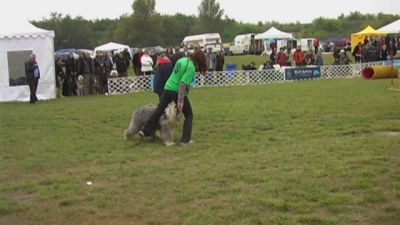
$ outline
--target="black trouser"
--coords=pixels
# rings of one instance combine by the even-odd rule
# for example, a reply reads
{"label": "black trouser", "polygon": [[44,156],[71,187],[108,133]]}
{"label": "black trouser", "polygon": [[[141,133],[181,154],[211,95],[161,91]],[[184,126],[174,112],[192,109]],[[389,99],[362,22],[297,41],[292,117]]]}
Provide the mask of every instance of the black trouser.
{"label": "black trouser", "polygon": [[36,94],[37,90],[38,82],[39,78],[35,78],[31,79],[28,79],[27,82],[29,86],[30,90],[30,103],[34,103],[38,101]]}
{"label": "black trouser", "polygon": [[[145,136],[149,136],[154,133],[158,126],[160,116],[163,114],[165,109],[171,101],[177,102],[178,93],[172,91],[164,90],[163,94],[162,94],[160,102],[156,109],[147,122],[142,130]],[[186,143],[191,140],[192,128],[193,114],[191,106],[189,100],[186,95],[184,98],[184,103],[182,111],[185,118],[184,122],[182,135],[181,142]]]}

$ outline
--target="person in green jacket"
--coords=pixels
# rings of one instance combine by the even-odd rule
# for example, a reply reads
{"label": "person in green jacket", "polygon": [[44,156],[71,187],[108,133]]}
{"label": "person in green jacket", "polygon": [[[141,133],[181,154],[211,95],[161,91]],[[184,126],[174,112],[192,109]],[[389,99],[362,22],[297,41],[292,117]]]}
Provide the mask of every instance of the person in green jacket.
{"label": "person in green jacket", "polygon": [[188,96],[190,85],[195,77],[196,71],[204,74],[207,70],[205,54],[200,50],[195,50],[195,52],[186,57],[179,59],[176,63],[172,73],[166,83],[159,103],[156,109],[147,122],[144,127],[139,133],[140,136],[145,139],[157,129],[159,119],[170,102],[173,101],[177,104],[178,113],[182,112],[185,118],[182,133],[181,144],[185,144],[194,143],[191,139],[192,131],[193,114],[190,102]]}

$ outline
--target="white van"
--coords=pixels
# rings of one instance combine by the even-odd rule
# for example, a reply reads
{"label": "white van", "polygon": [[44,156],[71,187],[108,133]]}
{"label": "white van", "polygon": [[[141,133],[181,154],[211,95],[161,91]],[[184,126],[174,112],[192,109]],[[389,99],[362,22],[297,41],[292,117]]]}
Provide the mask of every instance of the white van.
{"label": "white van", "polygon": [[237,55],[256,54],[260,54],[262,51],[262,40],[255,40],[254,38],[256,34],[254,33],[249,33],[247,34],[237,35],[234,39],[233,43],[230,46],[230,52],[229,50],[230,55]]}
{"label": "white van", "polygon": [[193,35],[187,36],[185,37],[182,42],[181,47],[188,47],[186,48],[190,51],[193,50],[195,46],[199,46],[202,50],[206,50],[205,47],[206,45],[215,44],[222,44],[222,41],[219,33],[207,33],[203,34]]}

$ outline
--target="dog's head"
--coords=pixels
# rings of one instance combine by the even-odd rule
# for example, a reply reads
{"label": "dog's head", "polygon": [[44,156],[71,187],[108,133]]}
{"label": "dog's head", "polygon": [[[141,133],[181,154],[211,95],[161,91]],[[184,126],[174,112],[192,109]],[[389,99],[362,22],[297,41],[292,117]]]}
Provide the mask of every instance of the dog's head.
{"label": "dog's head", "polygon": [[176,104],[173,100],[171,103],[169,103],[165,110],[164,117],[164,121],[168,123],[169,127],[171,127],[172,128],[177,126],[180,121],[181,115],[183,113],[178,113],[177,106],[176,108]]}
{"label": "dog's head", "polygon": [[82,82],[84,79],[83,75],[79,75],[77,79],[78,79],[79,82]]}
{"label": "dog's head", "polygon": [[118,78],[118,72],[115,70],[111,70],[110,74],[110,78]]}

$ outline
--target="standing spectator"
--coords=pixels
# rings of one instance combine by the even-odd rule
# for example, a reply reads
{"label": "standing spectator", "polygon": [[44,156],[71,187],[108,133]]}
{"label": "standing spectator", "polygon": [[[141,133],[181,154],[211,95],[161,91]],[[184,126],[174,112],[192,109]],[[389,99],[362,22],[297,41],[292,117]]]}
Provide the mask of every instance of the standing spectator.
{"label": "standing spectator", "polygon": [[143,51],[143,55],[140,60],[141,60],[141,66],[142,64],[141,70],[143,75],[151,75],[153,70],[153,66],[154,64],[152,59],[149,55],[149,53],[146,49]]}
{"label": "standing spectator", "polygon": [[224,55],[223,55],[221,50],[219,50],[217,51],[216,60],[216,71],[223,71],[224,66],[225,62]]}
{"label": "standing spectator", "polygon": [[173,62],[173,66],[175,66],[176,62],[181,58],[184,57],[184,53],[180,51],[180,48],[178,47],[176,47],[174,51],[174,58],[175,62]]}
{"label": "standing spectator", "polygon": [[340,52],[341,48],[339,46],[335,46],[333,50],[334,64],[339,64],[339,60]]}
{"label": "standing spectator", "polygon": [[149,52],[149,56],[151,57],[153,64],[153,69],[154,71],[154,67],[156,66],[156,63],[158,58],[158,54],[156,54],[155,49],[151,49]]}
{"label": "standing spectator", "polygon": [[169,48],[166,48],[166,53],[165,53],[167,57],[171,60],[172,65],[175,65],[176,59],[175,61],[175,56],[173,52],[173,49],[171,47],[167,47]]}
{"label": "standing spectator", "polygon": [[275,62],[276,60],[276,55],[275,51],[272,51],[269,57],[271,59],[268,61]]}
{"label": "standing spectator", "polygon": [[83,75],[84,79],[84,95],[92,94],[93,92],[94,77],[93,72],[94,72],[93,65],[93,61],[91,57],[90,58],[90,53],[86,52],[85,52],[83,57],[80,63],[80,74]]}
{"label": "standing spectator", "polygon": [[276,64],[278,64],[282,67],[283,66],[287,66],[287,57],[284,51],[284,48],[280,48],[280,51],[277,53],[276,58]]}
{"label": "standing spectator", "polygon": [[63,60],[60,58],[56,60],[55,67],[55,71],[56,89],[56,94],[58,98],[63,97],[63,87],[64,87],[63,83],[67,83],[65,81],[65,76],[62,66],[63,68]]}
{"label": "standing spectator", "polygon": [[106,94],[108,93],[108,88],[107,79],[110,78],[110,74],[113,69],[113,66],[112,53],[110,53],[105,57],[104,68],[104,72],[105,72],[102,83],[103,83],[103,89]]}
{"label": "standing spectator", "polygon": [[[271,55],[270,54],[270,58],[271,60],[271,56],[272,54],[273,56],[273,60],[274,58],[275,60],[275,56],[277,51],[277,44],[275,40],[273,39],[268,40],[270,41],[270,47],[272,51]],[[276,60],[272,61],[274,62]]]}
{"label": "standing spectator", "polygon": [[65,65],[65,72],[66,70],[64,82],[63,94],[64,96],[68,96],[77,95],[76,90],[76,80],[77,76],[78,64],[74,57],[73,53],[71,52],[70,52],[67,57],[67,59]]}
{"label": "standing spectator", "polygon": [[173,68],[172,65],[172,61],[167,57],[167,53],[163,52],[162,52],[157,61],[157,65],[154,78],[154,92],[158,94],[159,100],[161,100],[161,96],[163,92],[164,88],[166,82],[170,76]]}
{"label": "standing spectator", "polygon": [[126,67],[128,69],[130,65],[130,62],[132,59],[131,55],[127,49],[124,49],[123,52],[123,57],[125,61]]}
{"label": "standing spectator", "polygon": [[379,58],[380,51],[377,46],[377,42],[375,40],[372,44],[368,44],[369,47],[367,47],[365,55],[366,55],[366,62],[372,62],[379,61],[380,56]]}
{"label": "standing spectator", "polygon": [[134,54],[132,62],[134,71],[136,75],[137,76],[142,75],[141,67],[142,65],[141,66],[141,62],[140,60],[143,54],[142,49],[140,48],[137,50],[139,51]]}
{"label": "standing spectator", "polygon": [[123,52],[119,52],[115,58],[115,61],[116,67],[118,74],[119,77],[127,77],[127,71],[128,67],[126,59],[125,60]]}
{"label": "standing spectator", "polygon": [[38,84],[40,77],[40,73],[38,65],[36,61],[36,55],[33,53],[32,53],[29,60],[25,62],[25,74],[30,91],[30,103],[35,104],[38,100],[37,96],[36,95]]}
{"label": "standing spectator", "polygon": [[388,59],[388,55],[389,55],[387,48],[388,47],[384,44],[383,46],[382,44],[382,49],[380,50],[379,59],[379,60],[384,61]]}
{"label": "standing spectator", "polygon": [[357,63],[361,63],[362,53],[362,44],[360,41],[355,47],[353,50],[352,54],[354,58],[356,64]]}
{"label": "standing spectator", "polygon": [[400,31],[398,35],[397,34],[397,38],[395,41],[394,38],[392,40],[394,45],[395,43],[395,46],[397,42],[397,46],[400,46]]}
{"label": "standing spectator", "polygon": [[319,47],[319,39],[317,38],[315,38],[313,42],[314,50],[315,54],[317,55]]}
{"label": "standing spectator", "polygon": [[305,64],[305,56],[303,52],[302,53],[301,48],[302,47],[298,46],[297,45],[296,50],[293,55],[293,59],[297,67],[298,66],[304,66]]}
{"label": "standing spectator", "polygon": [[[395,56],[396,56],[397,52],[397,50],[396,45],[394,40],[393,39],[388,43],[390,43],[388,47],[388,52],[391,58]],[[400,42],[398,42],[397,45],[400,45]]]}
{"label": "standing spectator", "polygon": [[[94,60],[95,74],[95,82],[97,82],[98,83],[95,88],[99,89],[97,91],[101,94],[104,92],[103,85],[104,87],[103,83],[105,76],[105,59],[106,59],[103,54],[103,52],[97,52]],[[129,59],[128,62],[129,64]]]}
{"label": "standing spectator", "polygon": [[212,52],[212,48],[208,48],[208,51],[206,56],[207,62],[207,67],[208,71],[215,71],[217,62],[216,59],[216,55]]}
{"label": "standing spectator", "polygon": [[364,38],[364,42],[363,43],[365,47],[368,43],[369,45],[370,40],[369,36],[365,36]]}
{"label": "standing spectator", "polygon": [[315,63],[317,66],[323,66],[324,64],[321,51],[318,51],[316,56]]}

